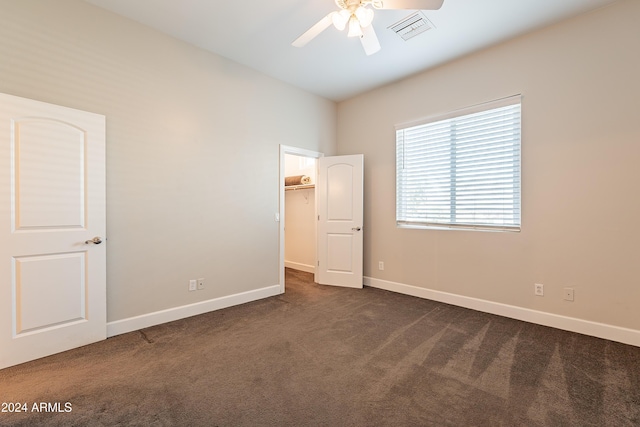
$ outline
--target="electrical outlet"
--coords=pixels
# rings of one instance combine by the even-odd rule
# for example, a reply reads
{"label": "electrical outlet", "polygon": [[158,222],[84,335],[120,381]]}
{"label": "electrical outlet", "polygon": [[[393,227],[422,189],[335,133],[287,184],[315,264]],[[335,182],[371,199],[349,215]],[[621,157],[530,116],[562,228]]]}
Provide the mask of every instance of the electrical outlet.
{"label": "electrical outlet", "polygon": [[197,281],[197,289],[200,290],[204,289],[205,285],[204,281],[205,279],[203,278],[199,278]]}
{"label": "electrical outlet", "polygon": [[544,294],[544,285],[542,284],[535,284],[534,287],[534,291],[535,295],[539,296],[543,296]]}
{"label": "electrical outlet", "polygon": [[384,270],[384,263],[383,261],[379,261],[379,267],[378,265],[379,270]]}
{"label": "electrical outlet", "polygon": [[572,288],[566,287],[568,288],[564,288],[564,300],[569,301],[574,301],[574,289]]}
{"label": "electrical outlet", "polygon": [[197,281],[194,279],[190,280],[189,281],[189,291],[195,291],[197,288]]}

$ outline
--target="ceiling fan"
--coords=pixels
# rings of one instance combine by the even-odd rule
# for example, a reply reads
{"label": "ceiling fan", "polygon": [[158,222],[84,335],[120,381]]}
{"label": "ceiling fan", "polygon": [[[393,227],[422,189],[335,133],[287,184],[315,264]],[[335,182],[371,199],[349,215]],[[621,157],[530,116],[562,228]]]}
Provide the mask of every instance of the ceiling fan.
{"label": "ceiling fan", "polygon": [[[331,12],[319,21],[291,44],[296,47],[303,47],[332,24],[340,31],[344,30],[348,24],[348,37],[359,37],[366,54],[371,55],[380,50],[380,45],[372,24],[374,10],[395,9],[430,10],[438,10],[445,0],[334,0],[340,10]],[[367,6],[372,6],[372,9]]]}

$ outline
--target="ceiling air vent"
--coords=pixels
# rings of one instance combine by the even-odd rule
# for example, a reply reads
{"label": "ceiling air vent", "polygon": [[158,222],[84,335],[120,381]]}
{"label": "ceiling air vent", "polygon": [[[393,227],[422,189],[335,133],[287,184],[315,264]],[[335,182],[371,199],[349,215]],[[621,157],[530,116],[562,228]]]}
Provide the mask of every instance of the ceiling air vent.
{"label": "ceiling air vent", "polygon": [[397,34],[404,40],[406,41],[435,27],[426,17],[422,12],[418,11],[404,19],[394,24],[388,28]]}

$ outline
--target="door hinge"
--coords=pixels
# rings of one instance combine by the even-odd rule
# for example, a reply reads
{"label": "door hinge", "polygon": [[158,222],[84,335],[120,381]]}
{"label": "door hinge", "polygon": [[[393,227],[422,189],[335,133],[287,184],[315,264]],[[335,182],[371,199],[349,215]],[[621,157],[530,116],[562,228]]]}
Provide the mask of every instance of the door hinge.
{"label": "door hinge", "polygon": [[318,221],[320,221],[320,215],[318,215]]}

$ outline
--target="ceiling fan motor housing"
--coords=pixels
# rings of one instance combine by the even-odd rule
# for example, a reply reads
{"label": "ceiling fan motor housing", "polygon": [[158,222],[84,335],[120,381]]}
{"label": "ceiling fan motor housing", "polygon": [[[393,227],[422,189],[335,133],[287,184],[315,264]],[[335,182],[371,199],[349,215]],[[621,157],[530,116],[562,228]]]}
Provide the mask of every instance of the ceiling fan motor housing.
{"label": "ceiling fan motor housing", "polygon": [[349,10],[349,11],[354,12],[358,7],[362,6],[362,7],[366,6],[366,4],[370,3],[369,1],[357,0],[335,0],[336,5],[342,9]]}

